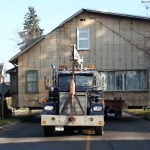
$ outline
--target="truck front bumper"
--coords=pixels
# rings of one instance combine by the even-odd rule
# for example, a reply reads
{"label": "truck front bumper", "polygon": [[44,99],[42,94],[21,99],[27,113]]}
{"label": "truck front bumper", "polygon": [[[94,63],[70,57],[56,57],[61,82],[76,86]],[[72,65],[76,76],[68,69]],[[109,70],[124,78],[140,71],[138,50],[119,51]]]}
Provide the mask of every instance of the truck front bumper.
{"label": "truck front bumper", "polygon": [[104,117],[103,115],[89,116],[73,116],[73,117],[62,115],[41,115],[41,125],[44,126],[104,126]]}

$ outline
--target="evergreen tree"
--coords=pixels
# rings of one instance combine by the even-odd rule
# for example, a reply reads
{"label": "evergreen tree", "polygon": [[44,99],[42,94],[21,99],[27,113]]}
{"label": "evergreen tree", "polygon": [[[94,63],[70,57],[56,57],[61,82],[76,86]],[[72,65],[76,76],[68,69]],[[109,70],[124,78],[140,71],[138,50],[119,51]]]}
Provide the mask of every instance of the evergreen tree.
{"label": "evergreen tree", "polygon": [[25,20],[23,24],[24,26],[23,30],[25,31],[19,32],[19,34],[20,38],[24,41],[21,43],[20,44],[20,45],[28,42],[29,40],[37,38],[42,36],[43,32],[43,29],[40,28],[39,25],[40,18],[37,16],[36,11],[34,8],[35,7],[29,6],[28,8],[29,12],[26,13],[24,18]]}

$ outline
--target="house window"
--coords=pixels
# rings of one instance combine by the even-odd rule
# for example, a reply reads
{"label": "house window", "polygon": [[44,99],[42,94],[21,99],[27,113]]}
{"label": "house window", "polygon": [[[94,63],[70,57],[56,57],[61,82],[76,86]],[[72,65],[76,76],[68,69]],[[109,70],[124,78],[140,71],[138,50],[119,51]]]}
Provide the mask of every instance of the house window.
{"label": "house window", "polygon": [[89,50],[90,48],[90,39],[89,28],[77,28],[77,49],[80,50]]}
{"label": "house window", "polygon": [[14,94],[17,93],[18,93],[18,78],[16,73],[12,73],[11,75],[10,73],[10,92]]}
{"label": "house window", "polygon": [[26,93],[37,93],[38,91],[38,74],[37,70],[29,70],[27,71],[26,72]]}
{"label": "house window", "polygon": [[131,91],[138,90],[147,90],[147,74],[146,70],[139,70],[137,71],[113,71],[103,72],[106,74],[107,78],[107,90],[115,91],[118,90],[118,91],[121,90]]}

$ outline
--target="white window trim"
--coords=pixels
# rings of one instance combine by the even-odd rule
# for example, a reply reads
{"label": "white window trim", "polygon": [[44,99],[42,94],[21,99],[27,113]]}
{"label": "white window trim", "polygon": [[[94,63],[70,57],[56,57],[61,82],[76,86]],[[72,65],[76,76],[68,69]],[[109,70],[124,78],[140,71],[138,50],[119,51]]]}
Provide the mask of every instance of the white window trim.
{"label": "white window trim", "polygon": [[[77,28],[77,50],[90,50],[90,32],[89,28]],[[86,38],[79,38],[79,29],[87,29],[88,33],[88,37]],[[88,42],[88,47],[84,48],[80,48],[79,45],[79,41],[81,40],[87,40]],[[81,31],[80,30],[80,32],[81,32]]]}

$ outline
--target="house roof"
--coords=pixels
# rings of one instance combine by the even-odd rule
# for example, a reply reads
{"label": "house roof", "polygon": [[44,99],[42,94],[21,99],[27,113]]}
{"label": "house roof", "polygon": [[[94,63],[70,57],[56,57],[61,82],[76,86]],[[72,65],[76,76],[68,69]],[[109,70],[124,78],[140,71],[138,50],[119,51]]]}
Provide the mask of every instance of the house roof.
{"label": "house roof", "polygon": [[21,51],[14,56],[9,60],[9,62],[14,63],[18,62],[17,61],[17,58],[22,54],[32,47],[33,46],[37,44],[37,43],[43,39],[44,39],[45,36],[42,36],[42,37],[34,39],[29,40],[21,49],[23,50]]}
{"label": "house roof", "polygon": [[16,73],[18,71],[18,67],[17,66],[13,68],[11,68],[11,69],[6,71],[7,74]]}
{"label": "house roof", "polygon": [[2,74],[4,63],[0,63],[0,75],[2,75]]}
{"label": "house roof", "polygon": [[104,14],[109,15],[116,16],[120,17],[118,16],[123,17],[132,18],[146,20],[150,20],[150,18],[141,16],[137,16],[128,14],[115,13],[106,11],[100,11],[88,9],[84,9],[84,8],[78,11],[78,12],[74,14],[64,21],[57,27],[59,27],[63,25],[68,22],[68,21],[72,19],[81,13],[85,11],[88,12],[90,12],[100,14]]}
{"label": "house roof", "polygon": [[[137,19],[146,20],[150,21],[150,18],[141,16],[137,16],[128,14],[123,14],[110,12],[104,11],[100,11],[88,9],[86,9],[83,8],[68,18],[64,21],[58,26],[50,32],[47,35],[58,28],[62,26],[66,23],[69,22],[69,21],[83,12],[87,12],[100,14],[104,14],[114,16],[123,17]],[[39,42],[43,39],[44,39],[46,35],[44,36],[43,36],[37,39],[35,39],[31,42],[26,44],[23,50],[14,56],[9,60],[9,62],[14,63],[18,62],[17,61],[17,58],[22,54],[32,47],[33,46]]]}

